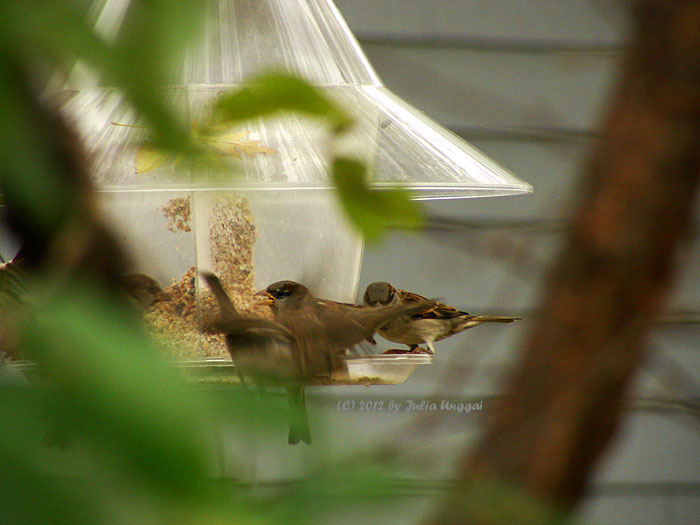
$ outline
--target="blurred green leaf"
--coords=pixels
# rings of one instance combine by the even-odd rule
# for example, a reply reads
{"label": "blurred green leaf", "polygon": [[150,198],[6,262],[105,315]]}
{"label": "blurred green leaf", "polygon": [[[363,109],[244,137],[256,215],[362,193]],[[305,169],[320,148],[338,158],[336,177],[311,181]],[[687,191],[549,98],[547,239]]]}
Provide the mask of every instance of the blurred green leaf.
{"label": "blurred green leaf", "polygon": [[391,467],[363,454],[346,461],[331,460],[320,469],[309,474],[305,478],[285,483],[277,487],[269,486],[270,495],[264,494],[258,498],[258,506],[262,514],[268,516],[274,523],[297,524],[305,524],[310,522],[331,523],[335,521],[334,517],[350,513],[355,517],[381,508],[390,509],[398,504],[399,499],[406,496],[397,487],[396,472]]}
{"label": "blurred green leaf", "polygon": [[269,116],[282,111],[292,111],[327,120],[335,134],[347,129],[352,123],[350,116],[318,89],[302,79],[285,73],[269,73],[252,79],[247,86],[237,91],[222,95],[217,101],[214,108],[215,118],[231,122],[246,120],[257,117]]}
{"label": "blurred green leaf", "polygon": [[111,47],[94,32],[85,17],[84,12],[76,7],[75,2],[60,0],[49,2],[38,0],[27,0],[23,2],[0,2],[0,41],[4,53],[22,57],[29,65],[35,66],[40,55],[51,62],[54,67],[67,73],[77,59],[84,59],[90,63],[99,64],[102,69],[116,69],[116,56]]}
{"label": "blurred green leaf", "polygon": [[43,376],[55,386],[59,398],[75,423],[84,427],[75,430],[96,437],[95,446],[105,447],[115,453],[121,466],[151,480],[152,486],[178,495],[183,498],[196,496],[203,488],[205,478],[204,451],[198,430],[202,427],[201,414],[207,412],[195,394],[160,357],[143,332],[135,316],[123,305],[98,288],[82,281],[73,280],[39,304],[36,312],[23,331],[22,346],[25,354],[36,361]]}
{"label": "blurred green leaf", "polygon": [[0,188],[12,203],[14,213],[23,216],[36,228],[47,229],[64,221],[70,214],[73,206],[69,184],[55,174],[64,171],[63,160],[55,152],[69,139],[60,133],[63,129],[56,125],[55,119],[51,119],[28,87],[27,76],[17,63],[15,58],[2,53],[0,47],[0,100],[2,104],[0,123]]}
{"label": "blurred green leaf", "polygon": [[154,128],[153,140],[160,146],[167,146],[175,150],[186,151],[192,147],[189,141],[190,125],[183,120],[173,121],[173,113],[164,103],[161,87],[181,80],[173,76],[182,60],[182,55],[188,44],[201,32],[206,0],[191,0],[187,2],[176,0],[140,0],[131,2],[126,17],[114,46],[117,59],[114,69],[110,68],[106,71],[117,84],[126,88],[127,94],[134,105]]}
{"label": "blurred green leaf", "polygon": [[5,195],[11,195],[14,211],[37,229],[45,231],[62,223],[71,212],[72,200],[66,187],[66,181],[54,175],[61,170],[60,159],[56,157],[56,143],[62,141],[64,145],[71,140],[60,133],[60,127],[45,126],[46,112],[40,106],[37,95],[39,89],[27,73],[62,71],[67,76],[78,59],[92,67],[103,85],[121,86],[137,111],[149,125],[152,141],[159,148],[194,158],[202,155],[201,149],[191,140],[190,127],[165,104],[161,88],[168,82],[174,60],[181,56],[184,47],[201,26],[204,0],[183,3],[172,0],[133,0],[121,30],[112,44],[96,34],[80,6],[68,0],[51,1],[28,0],[24,2],[0,2],[0,101],[3,117],[0,122],[0,187]]}
{"label": "blurred green leaf", "polygon": [[343,208],[352,222],[368,241],[377,241],[388,227],[411,229],[420,228],[423,222],[422,210],[416,202],[411,200],[408,192],[398,189],[390,189],[376,190],[369,187],[366,177],[366,168],[360,161],[345,157],[336,157],[332,164],[332,179],[337,188],[339,198]]}
{"label": "blurred green leaf", "polygon": [[95,32],[83,12],[76,8],[75,2],[64,0],[52,1],[28,0],[24,2],[0,2],[0,52],[10,53],[34,67],[41,56],[50,66],[67,75],[78,59],[91,66],[100,79],[99,85],[122,87],[133,106],[153,129],[153,142],[176,151],[187,151],[191,149],[188,125],[164,103],[162,88],[172,82],[172,75],[175,61],[181,58],[184,48],[199,31],[203,20],[205,0],[182,2],[174,0],[132,0],[115,42],[108,42]]}
{"label": "blurred green leaf", "polygon": [[[286,396],[258,396],[256,392],[227,392],[217,410],[163,361],[145,334],[138,318],[121,301],[120,296],[85,277],[67,280],[65,275],[36,276],[31,315],[22,310],[11,322],[18,325],[10,335],[20,341],[21,350],[38,364],[40,376],[50,387],[35,383],[30,388],[0,386],[0,514],[5,521],[24,523],[144,522],[212,523],[309,522],[331,508],[348,509],[384,498],[391,471],[374,466],[371,459],[338,466],[329,459],[319,472],[268,499],[248,490],[215,491],[209,464],[213,459],[205,437],[215,424],[244,437],[240,449],[226,445],[241,457],[265,443],[257,440],[269,430],[283,438],[286,433]],[[153,149],[190,160],[197,150],[191,126],[165,103],[161,87],[172,82],[172,67],[199,28],[205,0],[132,0],[119,33],[106,38],[95,33],[86,15],[88,2],[26,0],[0,3],[0,185],[13,209],[26,220],[53,225],[51,243],[80,243],[61,228],[74,207],[76,193],[65,187],[66,170],[52,141],[63,136],[60,129],[44,125],[50,115],[39,108],[36,84],[25,73],[47,75],[55,69],[67,74],[79,59],[101,78],[100,84],[121,88],[150,131]],[[336,135],[350,128],[351,118],[321,90],[287,74],[270,73],[254,79],[247,87],[217,101],[215,117],[232,123],[289,110],[323,120]],[[340,201],[353,221],[369,240],[378,238],[386,226],[418,227],[421,213],[405,192],[370,190],[363,164],[350,158],[336,158],[331,175],[338,186]],[[269,153],[266,147],[233,131],[219,135],[203,134],[202,139],[218,141],[210,146],[228,155]],[[63,455],[43,445],[47,434],[58,441],[76,440],[78,450]],[[288,450],[292,462],[303,452]],[[58,274],[66,270],[49,266],[48,271]],[[157,166],[159,158],[147,158]]]}
{"label": "blurred green leaf", "polygon": [[0,387],[0,436],[2,443],[0,450],[0,513],[3,523],[67,523],[108,522],[105,506],[85,492],[73,491],[58,483],[55,476],[51,476],[41,445],[41,436],[46,430],[46,414],[44,410],[46,389],[6,386]]}

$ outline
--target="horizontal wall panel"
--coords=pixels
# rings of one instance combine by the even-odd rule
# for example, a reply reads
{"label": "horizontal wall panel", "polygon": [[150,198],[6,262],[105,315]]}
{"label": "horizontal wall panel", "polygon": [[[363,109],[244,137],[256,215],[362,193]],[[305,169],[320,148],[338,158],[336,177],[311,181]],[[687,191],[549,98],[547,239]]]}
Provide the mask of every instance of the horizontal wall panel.
{"label": "horizontal wall panel", "polygon": [[619,61],[619,54],[552,54],[474,51],[462,49],[432,49],[396,47],[366,43],[364,51],[387,87],[432,118],[449,127],[468,126],[501,129],[517,128],[591,130],[598,130],[601,115],[609,99]]}
{"label": "horizontal wall panel", "polygon": [[429,34],[503,40],[501,39],[561,42],[572,44],[590,44],[610,46],[621,45],[626,41],[629,30],[627,13],[623,3],[593,0],[570,2],[562,2],[558,0],[498,0],[486,2],[458,0],[441,0],[437,2],[418,0],[336,0],[336,4],[343,14],[352,30],[359,34],[400,35]]}

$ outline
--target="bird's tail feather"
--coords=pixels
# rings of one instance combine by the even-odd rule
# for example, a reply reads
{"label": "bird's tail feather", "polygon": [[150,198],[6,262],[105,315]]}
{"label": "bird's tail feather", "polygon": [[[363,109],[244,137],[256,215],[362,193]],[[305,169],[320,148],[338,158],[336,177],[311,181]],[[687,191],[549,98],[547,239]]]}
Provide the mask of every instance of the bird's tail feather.
{"label": "bird's tail feather", "polygon": [[289,445],[297,444],[301,441],[311,445],[311,438],[308,423],[305,399],[305,391],[303,386],[294,386],[292,387],[287,387],[288,396],[290,408],[290,422],[288,438]]}
{"label": "bird's tail feather", "polygon": [[469,322],[478,323],[490,322],[507,323],[511,323],[518,320],[522,320],[522,318],[518,317],[499,316],[485,315],[477,315],[469,317]]}
{"label": "bird's tail feather", "polygon": [[212,273],[206,272],[200,272],[212,291],[218,302],[221,315],[222,322],[238,319],[241,317],[224,289],[222,284],[218,277]]}

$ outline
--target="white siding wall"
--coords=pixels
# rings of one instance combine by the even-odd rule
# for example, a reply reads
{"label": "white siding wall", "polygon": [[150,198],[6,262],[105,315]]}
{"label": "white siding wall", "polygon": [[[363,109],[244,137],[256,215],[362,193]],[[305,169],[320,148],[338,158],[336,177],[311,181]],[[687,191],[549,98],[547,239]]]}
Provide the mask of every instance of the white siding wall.
{"label": "white siding wall", "polygon": [[[340,0],[336,2],[386,86],[457,133],[535,187],[533,196],[429,203],[433,212],[476,221],[489,219],[535,222],[536,231],[489,229],[455,245],[457,237],[446,235],[425,237],[395,234],[381,245],[366,247],[360,292],[373,280],[386,280],[473,312],[516,313],[534,311],[548,262],[556,254],[562,238],[561,228],[548,228],[550,221],[565,220],[572,212],[569,196],[575,191],[575,180],[592,145],[615,79],[617,65],[627,38],[628,20],[621,3],[611,1],[500,1]],[[501,372],[512,364],[512,358],[529,326],[527,320],[519,325],[481,327],[437,344],[436,364],[418,371],[402,386],[329,392],[311,401],[327,407],[330,426],[368,444],[388,433],[421,450],[426,477],[438,480],[451,476],[455,458],[465,439],[475,439],[481,415],[427,414],[421,420],[435,431],[422,434],[412,414],[339,413],[331,401],[338,398],[395,399],[486,398],[499,393]],[[693,523],[700,514],[700,435],[697,420],[676,413],[637,406],[628,411],[617,440],[600,466],[592,493],[579,513],[582,520],[598,523]],[[647,396],[666,394],[698,400],[700,376],[700,332],[698,324],[662,324],[654,329],[652,345],[659,358],[649,360],[632,393]],[[700,255],[700,239],[694,234],[684,258],[684,265],[671,301],[670,310],[700,312],[700,283],[695,263]],[[422,514],[411,507],[405,514],[419,521]],[[671,383],[659,378],[673,373]],[[688,377],[679,380],[677,367]]]}

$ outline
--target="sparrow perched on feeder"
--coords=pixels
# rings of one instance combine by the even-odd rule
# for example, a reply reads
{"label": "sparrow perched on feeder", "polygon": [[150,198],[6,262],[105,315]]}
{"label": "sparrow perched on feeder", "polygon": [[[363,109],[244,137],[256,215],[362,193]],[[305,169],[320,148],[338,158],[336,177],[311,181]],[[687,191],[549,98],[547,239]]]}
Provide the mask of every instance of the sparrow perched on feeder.
{"label": "sparrow perched on feeder", "polygon": [[276,321],[288,328],[296,340],[302,355],[306,377],[330,377],[333,371],[345,370],[346,364],[343,359],[338,359],[338,354],[350,349],[364,342],[374,343],[373,335],[386,323],[403,316],[410,316],[416,314],[429,306],[431,302],[426,299],[416,303],[373,308],[321,299],[314,297],[306,287],[293,281],[278,281],[255,295],[268,297]]}
{"label": "sparrow perched on feeder", "polygon": [[157,302],[170,300],[172,296],[162,290],[158,283],[153,278],[141,273],[126,274],[122,279],[122,284],[130,299],[143,308],[148,308]]}
{"label": "sparrow perched on feeder", "polygon": [[[470,328],[486,322],[510,323],[523,318],[485,315],[471,315],[448,305],[433,301],[420,311],[410,315],[406,315],[393,319],[382,326],[378,333],[387,340],[408,345],[410,352],[420,352],[419,344],[426,343],[431,353],[434,353],[433,342],[441,340]],[[427,299],[415,293],[395,288],[387,282],[374,282],[367,287],[363,297],[363,303],[368,306],[382,308],[389,306],[408,305],[427,301]]]}
{"label": "sparrow perched on feeder", "polygon": [[217,299],[221,315],[220,320],[213,326],[225,334],[226,343],[242,383],[245,384],[244,376],[250,376],[258,384],[285,385],[290,405],[290,425],[288,439],[289,444],[296,444],[300,441],[310,444],[311,440],[306,411],[304,387],[299,384],[303,379],[300,354],[296,340],[288,329],[275,321],[264,319],[250,319],[241,317],[225,291],[218,277],[210,273],[201,273]]}

